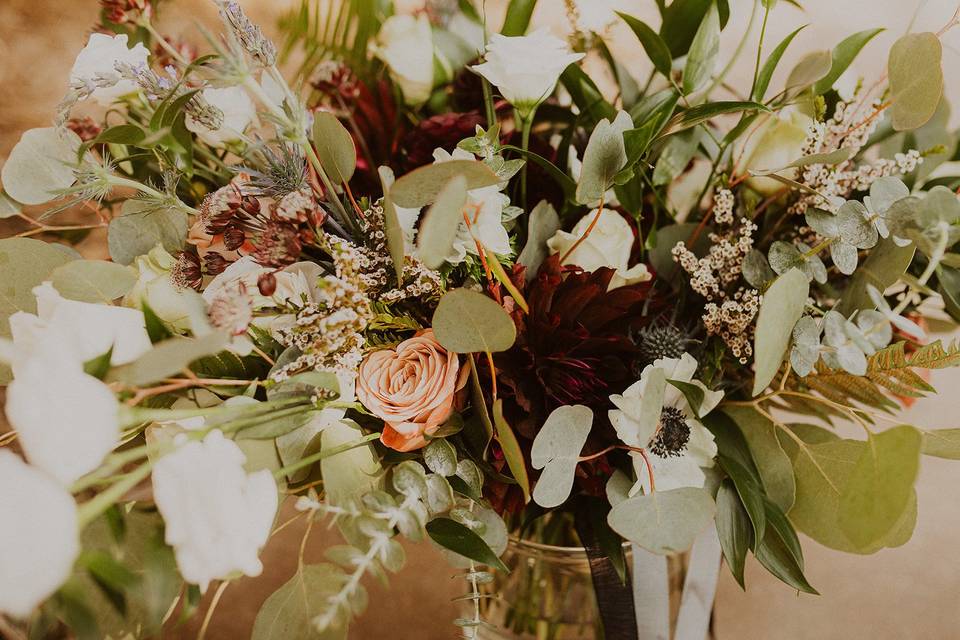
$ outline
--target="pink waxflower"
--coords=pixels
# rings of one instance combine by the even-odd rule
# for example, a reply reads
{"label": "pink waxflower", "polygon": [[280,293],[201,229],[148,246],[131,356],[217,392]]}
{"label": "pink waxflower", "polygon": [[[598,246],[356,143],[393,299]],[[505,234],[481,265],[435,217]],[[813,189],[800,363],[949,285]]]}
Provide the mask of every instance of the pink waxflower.
{"label": "pink waxflower", "polygon": [[370,353],[360,366],[357,384],[357,398],[368,410],[386,422],[381,438],[384,445],[398,451],[410,451],[426,446],[425,437],[436,431],[452,414],[455,392],[465,383],[466,368],[461,371],[457,355],[446,350],[435,339],[433,329],[428,329],[401,343],[394,349],[384,349]]}

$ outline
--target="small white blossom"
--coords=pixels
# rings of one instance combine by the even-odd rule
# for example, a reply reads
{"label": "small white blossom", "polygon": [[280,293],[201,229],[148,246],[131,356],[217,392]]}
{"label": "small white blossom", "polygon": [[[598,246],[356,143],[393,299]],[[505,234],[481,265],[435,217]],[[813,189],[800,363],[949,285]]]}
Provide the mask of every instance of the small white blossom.
{"label": "small white blossom", "polygon": [[[652,276],[645,264],[641,263],[628,267],[634,241],[634,235],[628,223],[617,212],[604,208],[592,231],[564,260],[564,265],[576,265],[587,271],[594,271],[602,267],[613,268],[616,272],[609,285],[610,290],[620,287],[650,280]],[[595,209],[583,217],[570,232],[560,230],[546,242],[551,253],[564,256],[584,235],[597,216],[598,210]]]}
{"label": "small white blossom", "polygon": [[185,580],[205,590],[211,581],[225,578],[237,571],[249,576],[259,575],[263,567],[257,555],[269,538],[278,503],[277,487],[269,470],[262,470],[248,475],[244,468],[245,457],[239,446],[216,429],[200,441],[190,441],[185,433],[174,439],[179,448],[158,460],[153,471],[153,487],[155,500],[166,525],[165,541],[174,548],[178,567]]}
{"label": "small white blossom", "polygon": [[553,91],[561,74],[568,66],[584,57],[583,53],[572,53],[567,43],[553,35],[546,29],[540,29],[528,35],[512,37],[494,34],[488,44],[484,62],[472,68],[494,85],[507,100],[523,114],[527,114],[549,96]]}
{"label": "small white blossom", "polygon": [[0,612],[19,618],[25,618],[44,600],[55,592],[68,579],[79,550],[76,506],[71,495],[45,473],[23,462],[11,452],[0,449],[0,552]]}
{"label": "small white blossom", "polygon": [[[113,36],[97,33],[92,33],[87,44],[77,57],[70,73],[70,83],[78,85],[94,85],[99,86],[90,95],[99,104],[108,106],[120,98],[137,91],[137,85],[129,79],[122,79],[116,69],[116,63],[126,63],[135,67],[146,65],[150,51],[141,43],[135,44],[132,48],[128,48],[128,36],[124,34]],[[109,78],[111,82],[102,82]]]}

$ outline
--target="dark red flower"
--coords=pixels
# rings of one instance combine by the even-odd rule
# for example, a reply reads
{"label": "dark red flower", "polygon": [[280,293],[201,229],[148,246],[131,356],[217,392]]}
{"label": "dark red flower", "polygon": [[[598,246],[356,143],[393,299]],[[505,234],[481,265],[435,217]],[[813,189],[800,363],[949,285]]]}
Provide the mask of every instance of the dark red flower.
{"label": "dark red flower", "polygon": [[83,142],[88,142],[96,138],[102,132],[102,127],[90,117],[86,116],[81,118],[77,117],[72,118],[67,121],[66,126],[72,131],[78,135]]}
{"label": "dark red flower", "polygon": [[476,111],[465,113],[446,113],[433,116],[421,121],[414,130],[410,131],[404,138],[402,143],[403,163],[407,171],[432,163],[434,150],[438,148],[451,152],[461,140],[475,135],[477,126],[485,124],[485,118]]}

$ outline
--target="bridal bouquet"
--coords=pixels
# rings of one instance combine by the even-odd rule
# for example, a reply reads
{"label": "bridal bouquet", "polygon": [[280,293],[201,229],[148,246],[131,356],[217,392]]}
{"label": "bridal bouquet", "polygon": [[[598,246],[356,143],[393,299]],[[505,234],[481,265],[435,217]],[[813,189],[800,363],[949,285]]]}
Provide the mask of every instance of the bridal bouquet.
{"label": "bridal bouquet", "polygon": [[[816,594],[804,576],[798,531],[831,548],[865,555],[908,541],[918,515],[914,486],[922,454],[960,459],[960,432],[902,425],[897,409],[932,391],[927,371],[960,364],[960,348],[928,336],[960,319],[960,211],[957,142],[942,93],[941,33],[908,33],[894,43],[883,75],[860,80],[849,65],[880,30],[861,31],[780,71],[782,55],[804,38],[801,27],[777,44],[764,39],[774,0],[755,2],[746,34],[731,60],[719,61],[719,35],[732,18],[727,0],[661,0],[659,30],[601,0],[568,0],[568,32],[528,29],[536,0],[511,0],[502,23],[468,0],[430,0],[411,14],[385,0],[308,1],[283,20],[280,49],[231,1],[219,1],[220,28],[194,43],[167,38],[157,29],[158,0],[102,0],[101,20],[78,56],[52,127],[26,131],[3,167],[0,212],[13,236],[0,241],[0,355],[9,430],[0,436],[0,631],[7,637],[147,638],[196,614],[201,594],[262,570],[258,555],[272,534],[299,519],[308,521],[295,575],[262,605],[253,638],[341,638],[367,604],[366,583],[404,566],[404,540],[431,539],[461,572],[468,613],[456,622],[468,638],[484,633],[488,583],[509,570],[501,559],[510,539],[585,546],[629,593],[625,552],[678,555],[709,533],[741,586],[748,554],[791,588]],[[312,525],[338,526],[344,540],[315,565],[302,558]],[[605,39],[614,27],[635,35],[631,57],[617,60]],[[85,259],[71,246],[104,237],[110,260]],[[751,85],[731,87],[727,75],[740,57],[750,57]]]}

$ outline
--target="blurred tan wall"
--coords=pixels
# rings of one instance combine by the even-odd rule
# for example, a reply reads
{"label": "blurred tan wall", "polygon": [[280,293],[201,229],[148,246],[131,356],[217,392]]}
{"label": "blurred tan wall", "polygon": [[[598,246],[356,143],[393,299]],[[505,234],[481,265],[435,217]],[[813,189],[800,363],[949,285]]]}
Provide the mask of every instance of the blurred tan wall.
{"label": "blurred tan wall", "polygon": [[[914,537],[906,546],[867,557],[840,555],[806,540],[807,575],[823,597],[798,596],[751,561],[747,570],[748,592],[742,592],[724,570],[717,599],[716,627],[719,640],[743,638],[796,640],[847,639],[894,640],[920,638],[934,640],[960,638],[960,555],[957,551],[960,511],[957,489],[960,478],[960,465],[926,458],[918,487],[920,518]],[[24,129],[48,124],[64,86],[72,62],[97,14],[95,0],[0,0],[0,163]],[[424,545],[408,546],[408,566],[393,579],[390,590],[371,582],[371,609],[352,628],[351,638],[358,640],[439,640],[457,636],[451,622],[457,611],[449,599],[463,593],[463,585],[435,551]],[[858,70],[869,75],[883,67],[886,47],[908,27],[918,4],[896,0],[804,0],[804,14],[780,1],[769,26],[768,49],[799,24],[810,23],[786,60],[812,49],[829,47],[851,32],[875,26],[890,27],[858,60]],[[292,574],[303,529],[295,524],[274,538],[264,556],[266,568],[261,578],[237,580],[225,593],[207,637],[211,640],[242,640],[247,637],[260,603]],[[960,408],[955,391],[960,387],[960,371],[936,372],[932,381],[944,394],[923,402],[904,415],[905,422],[931,427],[960,427]],[[189,29],[193,18],[210,24],[215,11],[208,0],[173,0],[164,14],[163,30],[174,33]],[[918,5],[916,29],[938,30],[954,12],[953,0],[932,0]],[[633,37],[619,28],[613,47],[638,77],[644,77],[649,67]],[[960,31],[946,36],[945,67],[949,94],[960,105],[960,75],[956,72]],[[724,60],[729,56],[746,27],[750,0],[732,0],[735,19],[723,35]],[[243,5],[272,32],[276,14],[291,1],[246,0]],[[534,20],[546,24],[563,24],[562,1],[541,0]],[[307,561],[321,561],[325,545],[334,543],[336,536],[316,526],[307,552]],[[652,0],[623,0],[621,8],[655,22],[656,9]],[[736,69],[733,83],[743,85],[752,71],[750,45]],[[199,624],[196,620],[171,637],[194,638]],[[502,2],[487,2],[492,16]],[[96,252],[95,242],[86,250]]]}

